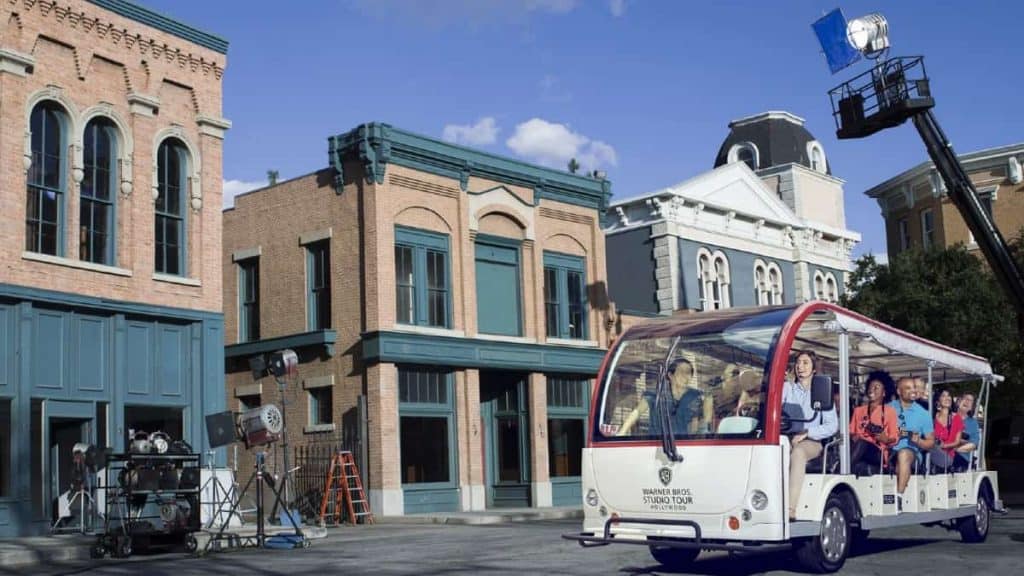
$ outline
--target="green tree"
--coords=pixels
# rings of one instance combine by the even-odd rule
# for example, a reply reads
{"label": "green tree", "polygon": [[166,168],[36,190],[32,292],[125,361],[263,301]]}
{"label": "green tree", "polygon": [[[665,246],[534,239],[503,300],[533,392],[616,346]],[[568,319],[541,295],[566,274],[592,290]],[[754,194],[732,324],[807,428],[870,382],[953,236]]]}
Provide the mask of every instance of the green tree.
{"label": "green tree", "polygon": [[[845,306],[882,322],[935,341],[988,358],[996,371],[1006,377],[1006,381],[994,392],[989,414],[995,416],[1022,409],[1021,381],[1024,376],[1024,350],[1017,331],[1015,310],[983,261],[960,245],[942,250],[908,250],[897,255],[886,265],[879,264],[871,254],[860,258],[850,278],[849,290],[842,300]],[[1024,255],[1023,241],[1019,238],[1013,243],[1017,256]]]}

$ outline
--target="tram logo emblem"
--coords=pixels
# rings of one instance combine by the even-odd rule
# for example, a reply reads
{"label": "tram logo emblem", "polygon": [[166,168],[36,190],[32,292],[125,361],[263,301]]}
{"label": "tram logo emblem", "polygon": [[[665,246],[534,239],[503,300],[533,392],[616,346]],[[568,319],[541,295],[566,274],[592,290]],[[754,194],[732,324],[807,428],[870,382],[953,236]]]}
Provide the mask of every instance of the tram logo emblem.
{"label": "tram logo emblem", "polygon": [[672,470],[667,467],[662,467],[659,471],[658,475],[660,480],[663,485],[667,486],[671,483],[672,477]]}

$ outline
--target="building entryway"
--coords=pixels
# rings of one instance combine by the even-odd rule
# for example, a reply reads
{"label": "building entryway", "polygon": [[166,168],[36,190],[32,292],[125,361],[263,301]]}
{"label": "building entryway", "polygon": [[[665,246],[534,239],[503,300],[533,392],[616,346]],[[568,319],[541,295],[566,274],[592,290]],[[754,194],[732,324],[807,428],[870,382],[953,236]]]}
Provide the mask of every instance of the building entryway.
{"label": "building entryway", "polygon": [[530,507],[530,487],[529,420],[526,375],[521,373],[498,371],[480,371],[482,427],[485,433],[483,445],[487,491],[487,507]]}
{"label": "building entryway", "polygon": [[36,520],[51,524],[56,520],[60,495],[70,489],[72,484],[73,450],[76,443],[94,444],[96,436],[96,408],[94,402],[78,402],[47,400],[33,400],[32,439],[32,494]]}

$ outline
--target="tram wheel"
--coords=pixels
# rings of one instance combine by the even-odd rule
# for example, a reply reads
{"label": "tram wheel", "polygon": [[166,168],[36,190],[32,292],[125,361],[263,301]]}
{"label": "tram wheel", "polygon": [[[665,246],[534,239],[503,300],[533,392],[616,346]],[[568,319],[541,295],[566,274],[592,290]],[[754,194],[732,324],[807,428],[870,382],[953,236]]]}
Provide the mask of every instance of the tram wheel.
{"label": "tram wheel", "polygon": [[987,537],[991,516],[991,510],[985,488],[983,487],[978,496],[975,514],[960,519],[957,527],[963,541],[970,543],[977,543],[984,542]]}
{"label": "tram wheel", "polygon": [[834,493],[829,496],[824,509],[819,535],[807,539],[796,547],[796,556],[800,563],[808,570],[821,573],[837,572],[843,565],[849,554],[852,540],[850,520],[852,518],[847,499],[840,495]]}

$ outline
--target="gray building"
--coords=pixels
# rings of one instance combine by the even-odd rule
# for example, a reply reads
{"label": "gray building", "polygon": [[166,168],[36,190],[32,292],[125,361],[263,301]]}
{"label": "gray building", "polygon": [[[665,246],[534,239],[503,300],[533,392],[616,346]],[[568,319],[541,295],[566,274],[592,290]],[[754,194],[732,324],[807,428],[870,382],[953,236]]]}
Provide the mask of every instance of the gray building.
{"label": "gray building", "polygon": [[610,204],[605,225],[610,296],[620,313],[645,316],[669,314],[677,310],[710,310],[730,307],[798,303],[814,299],[837,301],[845,288],[852,248],[861,239],[859,234],[846,228],[843,200],[843,181],[832,175],[822,145],[805,129],[803,119],[787,112],[768,112],[730,122],[730,133],[720,148],[713,169],[676,185]]}

